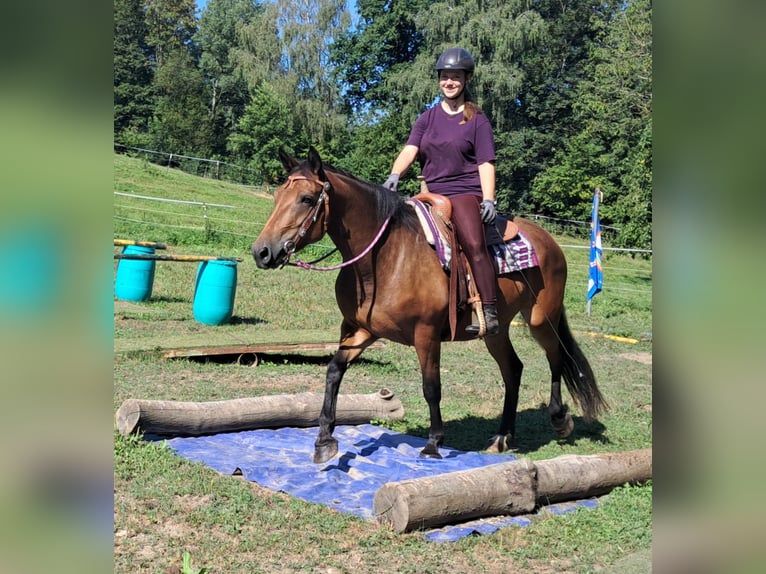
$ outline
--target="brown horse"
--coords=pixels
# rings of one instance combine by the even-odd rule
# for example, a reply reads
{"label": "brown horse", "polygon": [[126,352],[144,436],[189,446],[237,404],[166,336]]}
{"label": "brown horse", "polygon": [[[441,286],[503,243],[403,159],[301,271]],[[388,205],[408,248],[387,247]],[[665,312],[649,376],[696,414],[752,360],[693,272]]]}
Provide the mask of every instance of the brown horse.
{"label": "brown horse", "polygon": [[[412,207],[400,195],[324,164],[313,147],[303,163],[280,151],[280,157],[289,177],[275,192],[275,207],[251,250],[258,268],[282,268],[295,252],[328,234],[343,257],[336,283],[336,299],[343,317],[339,347],[327,368],[324,400],[319,420],[320,430],[315,444],[314,463],[325,462],[338,453],[337,439],[333,438],[338,391],[347,367],[371,344],[380,338],[415,347],[421,368],[423,393],[430,410],[429,439],[420,456],[438,457],[444,434],[440,405],[441,394],[440,363],[442,341],[449,340],[448,278],[432,246],[427,241]],[[515,431],[516,412],[523,365],[511,343],[508,330],[512,318],[520,312],[528,324],[532,336],[545,351],[551,369],[550,420],[559,437],[566,438],[575,426],[561,398],[561,375],[572,397],[580,406],[587,421],[593,419],[606,404],[596,384],[590,365],[574,340],[566,320],[563,303],[567,269],[563,252],[546,230],[518,216],[514,220],[537,252],[540,267],[498,276],[498,314],[501,327],[498,335],[484,337],[486,347],[500,368],[505,387],[505,398],[499,432],[489,440],[488,450],[496,452],[506,450]],[[467,305],[458,320],[458,341],[476,337],[463,332],[472,319]]]}

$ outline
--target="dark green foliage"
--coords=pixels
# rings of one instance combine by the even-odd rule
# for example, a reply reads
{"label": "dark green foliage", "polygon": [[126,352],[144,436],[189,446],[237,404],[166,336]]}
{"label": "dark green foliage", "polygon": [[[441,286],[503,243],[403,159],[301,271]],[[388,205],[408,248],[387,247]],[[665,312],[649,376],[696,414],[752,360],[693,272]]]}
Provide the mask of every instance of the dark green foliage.
{"label": "dark green foliage", "polygon": [[227,140],[249,101],[248,85],[243,70],[238,64],[236,53],[239,47],[238,31],[242,24],[259,17],[261,10],[260,3],[254,0],[210,0],[200,18],[199,27],[194,38],[201,51],[199,66],[205,84],[212,135],[211,147],[213,155],[222,157],[226,155]]}
{"label": "dark green foliage", "polygon": [[636,0],[616,12],[609,21],[600,22],[600,30],[585,66],[585,72],[574,90],[575,104],[567,123],[573,134],[564,139],[550,166],[533,181],[534,207],[566,218],[587,219],[589,208],[587,201],[597,186],[604,191],[604,206],[600,213],[603,222],[621,228],[616,240],[616,245],[643,248],[651,248],[652,145],[651,98],[651,8],[649,0]]}
{"label": "dark green foliage", "polygon": [[425,0],[358,0],[357,5],[359,21],[356,29],[346,31],[332,46],[332,59],[337,66],[337,79],[345,85],[345,101],[350,111],[361,116],[371,109],[381,112],[392,102],[390,91],[385,85],[385,77],[399,66],[408,64],[417,56],[424,41],[422,32],[416,27],[415,18],[430,3]]}
{"label": "dark green foliage", "polygon": [[155,89],[157,96],[154,119],[152,119],[150,129],[156,149],[165,150],[171,153],[207,157],[210,153],[210,136],[211,132],[207,111],[202,78],[188,53],[181,48],[166,54],[164,64],[159,67],[155,76]]}
{"label": "dark green foliage", "polygon": [[153,72],[149,57],[150,51],[146,41],[147,29],[143,15],[143,0],[114,0],[114,125],[115,139],[119,141],[121,132],[128,130],[135,132],[146,131],[152,108],[152,84]]}
{"label": "dark green foliage", "polygon": [[254,170],[263,174],[265,182],[276,183],[284,178],[284,170],[278,157],[278,150],[282,147],[291,151],[305,146],[305,142],[296,136],[297,131],[293,115],[286,99],[277,94],[268,84],[253,92],[251,103],[247,106],[234,131],[229,138],[229,148],[239,160],[246,162]]}

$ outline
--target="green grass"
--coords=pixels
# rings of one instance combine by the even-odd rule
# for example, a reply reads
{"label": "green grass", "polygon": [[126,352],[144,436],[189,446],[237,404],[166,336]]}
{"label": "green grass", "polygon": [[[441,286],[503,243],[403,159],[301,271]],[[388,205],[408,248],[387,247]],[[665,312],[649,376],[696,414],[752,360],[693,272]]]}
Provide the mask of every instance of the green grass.
{"label": "green grass", "polygon": [[[191,557],[190,569],[211,572],[357,572],[505,572],[523,569],[538,572],[594,572],[651,548],[652,486],[618,488],[604,499],[601,507],[537,521],[529,528],[505,528],[490,536],[470,537],[451,544],[430,544],[418,533],[399,535],[369,522],[268,490],[177,457],[160,444],[120,435],[115,431],[115,572],[182,572],[185,554]],[[199,324],[192,317],[193,286],[197,263],[157,262],[153,296],[148,303],[115,302],[114,411],[128,398],[200,401],[323,390],[328,353],[318,352],[289,356],[264,356],[257,367],[163,359],[157,349],[183,346],[272,342],[329,342],[337,340],[341,318],[334,301],[334,275],[291,268],[270,272],[258,270],[247,252],[272,207],[267,193],[188,175],[118,154],[115,158],[115,189],[138,194],[237,205],[226,221],[215,223],[230,239],[165,226],[186,225],[175,204],[153,203],[142,225],[115,220],[115,237],[168,242],[170,253],[240,256],[234,318],[230,324],[216,327]],[[512,327],[513,342],[525,365],[520,398],[517,434],[522,455],[538,460],[565,454],[583,454],[644,448],[652,445],[652,339],[651,261],[606,252],[605,291],[595,297],[590,318],[585,313],[587,249],[565,249],[571,271],[566,297],[569,321],[612,409],[596,423],[585,423],[575,408],[575,433],[569,441],[556,441],[542,406],[549,400],[549,372],[542,352],[521,325]],[[479,451],[498,425],[503,393],[497,370],[480,341],[446,344],[442,357],[443,413],[449,447]],[[387,386],[403,401],[405,418],[395,422],[377,421],[401,432],[423,436],[428,432],[428,410],[422,394],[417,360],[413,349],[389,343],[384,348],[370,349],[346,372],[341,393],[370,393]],[[582,245],[577,239],[557,237],[561,244]],[[638,342],[610,339],[603,335],[625,336]]]}

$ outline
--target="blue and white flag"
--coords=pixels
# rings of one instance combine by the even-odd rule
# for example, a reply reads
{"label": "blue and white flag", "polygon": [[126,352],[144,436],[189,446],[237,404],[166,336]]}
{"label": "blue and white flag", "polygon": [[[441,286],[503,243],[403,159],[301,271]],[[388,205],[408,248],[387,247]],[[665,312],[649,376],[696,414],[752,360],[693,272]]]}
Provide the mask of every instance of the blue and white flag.
{"label": "blue and white flag", "polygon": [[603,277],[602,256],[601,227],[598,212],[600,199],[602,194],[601,190],[597,188],[593,198],[590,246],[589,275],[587,295],[587,301],[590,302],[593,297],[602,290]]}

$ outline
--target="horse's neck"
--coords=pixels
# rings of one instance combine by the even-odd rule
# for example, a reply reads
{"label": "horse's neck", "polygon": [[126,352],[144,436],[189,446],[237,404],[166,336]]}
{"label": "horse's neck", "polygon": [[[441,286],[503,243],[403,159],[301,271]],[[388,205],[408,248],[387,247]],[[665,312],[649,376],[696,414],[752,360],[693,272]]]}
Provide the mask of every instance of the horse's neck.
{"label": "horse's neck", "polygon": [[354,180],[340,174],[328,173],[327,177],[330,181],[333,190],[329,202],[329,208],[330,218],[328,224],[328,233],[345,258],[355,256],[372,242],[386,221],[380,220],[378,214],[377,200],[374,194],[354,187],[358,185]]}

